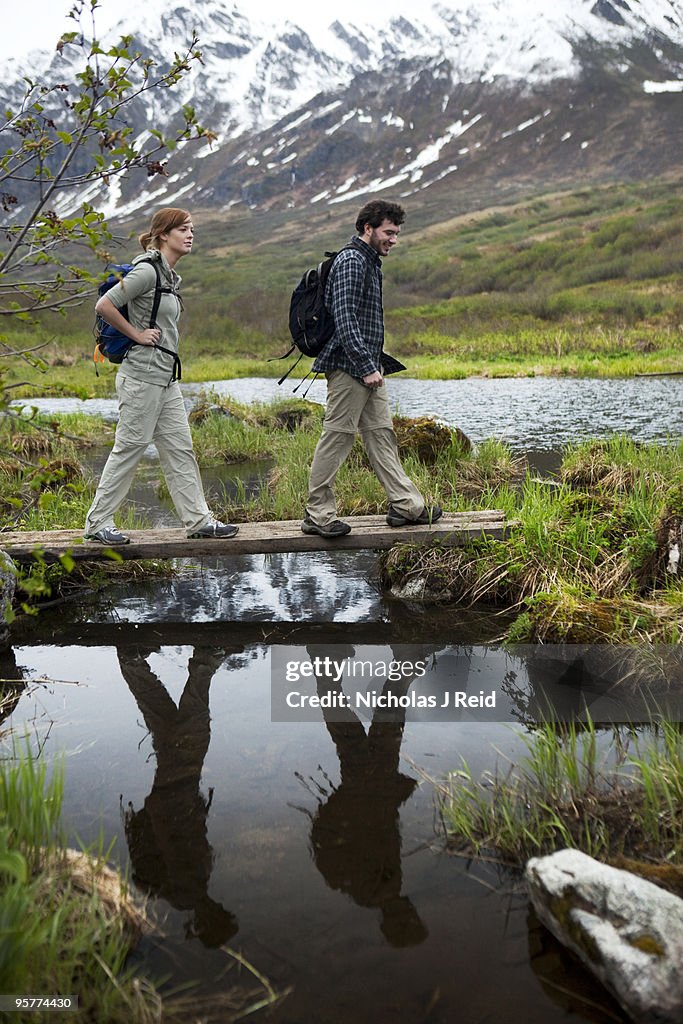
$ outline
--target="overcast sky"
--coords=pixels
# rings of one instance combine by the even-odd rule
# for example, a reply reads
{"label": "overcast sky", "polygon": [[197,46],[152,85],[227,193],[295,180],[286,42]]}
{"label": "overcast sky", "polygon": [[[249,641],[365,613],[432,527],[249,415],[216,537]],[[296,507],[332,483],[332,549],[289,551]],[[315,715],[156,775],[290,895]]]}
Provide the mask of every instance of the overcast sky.
{"label": "overcast sky", "polygon": [[[75,22],[67,17],[72,4],[69,0],[7,0],[4,6],[0,36],[0,57],[18,56],[36,47],[52,48],[63,32],[73,30]],[[237,4],[246,14],[275,19],[284,15],[303,25],[327,25],[339,17],[350,21],[368,11],[368,0],[345,0],[339,7],[315,0],[237,0]],[[135,12],[145,0],[100,0],[101,6],[96,12],[98,32],[102,34],[122,17],[129,17],[127,28],[133,35],[135,30]],[[373,20],[377,20],[388,14],[399,5],[393,0],[373,0],[372,8]]]}

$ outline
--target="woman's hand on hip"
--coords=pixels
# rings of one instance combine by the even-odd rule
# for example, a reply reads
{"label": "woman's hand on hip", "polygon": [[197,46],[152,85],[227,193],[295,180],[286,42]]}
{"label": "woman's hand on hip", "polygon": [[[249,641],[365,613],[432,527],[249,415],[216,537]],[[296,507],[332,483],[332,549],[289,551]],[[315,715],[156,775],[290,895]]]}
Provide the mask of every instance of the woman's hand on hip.
{"label": "woman's hand on hip", "polygon": [[148,328],[143,331],[140,331],[136,340],[138,344],[152,347],[160,341],[161,332],[159,328]]}

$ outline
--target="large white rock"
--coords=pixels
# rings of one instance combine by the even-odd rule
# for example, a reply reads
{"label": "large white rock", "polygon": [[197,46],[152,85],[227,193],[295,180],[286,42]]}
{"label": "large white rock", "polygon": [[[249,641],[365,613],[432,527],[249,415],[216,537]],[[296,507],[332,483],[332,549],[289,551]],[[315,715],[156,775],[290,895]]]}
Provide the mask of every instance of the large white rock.
{"label": "large white rock", "polygon": [[605,865],[578,851],[566,849],[545,857],[531,859],[525,866],[531,901],[539,918],[560,941],[574,952],[611,992],[636,1024],[681,1024],[683,1020],[683,900],[636,875]]}

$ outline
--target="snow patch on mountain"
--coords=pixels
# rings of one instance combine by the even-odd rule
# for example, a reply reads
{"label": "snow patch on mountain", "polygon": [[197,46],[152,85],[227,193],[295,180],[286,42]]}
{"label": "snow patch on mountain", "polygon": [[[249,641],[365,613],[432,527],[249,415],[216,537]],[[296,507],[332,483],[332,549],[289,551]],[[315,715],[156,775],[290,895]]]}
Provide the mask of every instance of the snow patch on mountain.
{"label": "snow patch on mountain", "polygon": [[[225,209],[242,200],[251,206],[269,181],[284,191],[302,181],[313,182],[305,201],[331,203],[397,185],[416,191],[459,171],[483,143],[512,151],[511,139],[540,146],[547,130],[532,130],[552,114],[521,99],[557,80],[579,80],[587,53],[607,70],[627,76],[633,53],[627,47],[636,41],[653,59],[640,67],[638,85],[647,94],[683,92],[683,77],[674,49],[683,45],[683,0],[481,0],[438,0],[417,5],[411,0],[396,0],[390,17],[381,22],[370,4],[363,16],[346,19],[343,11],[325,28],[320,23],[297,25],[284,13],[271,21],[256,17],[246,5],[225,0],[186,0],[174,7],[171,0],[147,0],[106,35],[102,45],[114,44],[121,34],[131,34],[143,55],[158,60],[183,50],[196,30],[203,57],[173,90],[153,90],[139,98],[135,132],[152,123],[163,130],[176,119],[182,103],[192,103],[201,122],[219,135],[212,144],[180,148],[168,158],[170,178],[149,180],[135,195],[113,175],[110,187],[96,186],[70,200],[72,210],[86,197],[109,214],[127,215],[163,196],[166,203],[192,193]],[[67,79],[83,57],[69,46],[62,53],[31,54],[30,65],[14,58],[3,65],[3,105],[13,106],[21,95],[23,72],[55,82]],[[516,88],[523,110],[495,110],[480,103],[480,93],[501,93]],[[549,129],[552,138],[566,142],[575,137],[576,121]],[[469,90],[472,114],[454,101],[460,89]],[[323,177],[325,152],[344,163],[330,167],[330,182]],[[386,141],[386,155],[375,168],[372,161],[379,140]],[[468,131],[467,146],[451,145]],[[366,93],[365,82],[378,83]]]}
{"label": "snow patch on mountain", "polygon": [[[450,61],[456,81],[490,83],[502,79],[537,82],[560,76],[573,76],[580,70],[575,45],[581,39],[614,44],[658,32],[683,44],[683,3],[669,0],[552,0],[453,0],[415,7],[413,0],[397,0],[392,18],[379,26],[370,4],[364,18],[348,24],[342,16],[323,29],[316,25],[295,25],[283,15],[269,22],[246,13],[248,7],[225,0],[187,0],[173,9],[166,0],[148,0],[106,34],[104,44],[115,42],[121,34],[132,34],[135,45],[154,57],[181,51],[194,30],[198,34],[204,62],[182,83],[183,103],[189,99],[202,110],[223,110],[229,115],[223,130],[225,135],[262,129],[305,105],[313,96],[348,85],[356,74],[407,59],[431,57]],[[55,74],[70,63],[72,51],[68,46],[62,55],[33,52],[29,60],[12,58],[2,67],[4,81],[13,81],[29,71],[42,75],[49,66]]]}
{"label": "snow patch on mountain", "polygon": [[643,81],[643,91],[649,94],[666,93],[683,92],[683,80],[676,80],[663,82],[647,81]]}

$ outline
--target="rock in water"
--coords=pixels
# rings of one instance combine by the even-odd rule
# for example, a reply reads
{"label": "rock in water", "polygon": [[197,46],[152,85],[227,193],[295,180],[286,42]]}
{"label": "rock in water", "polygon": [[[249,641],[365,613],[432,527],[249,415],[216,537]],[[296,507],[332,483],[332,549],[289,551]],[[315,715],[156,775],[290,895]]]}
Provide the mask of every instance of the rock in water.
{"label": "rock in water", "polygon": [[558,940],[571,949],[612,993],[636,1024],[681,1024],[683,1017],[683,900],[651,883],[628,872],[605,865],[576,850],[565,849],[548,856],[530,859],[525,869],[531,900],[539,918]]}

